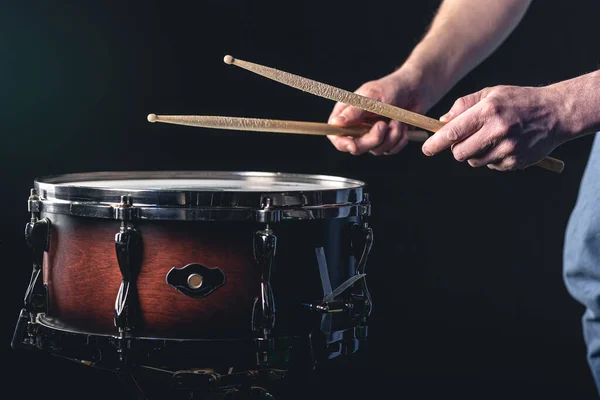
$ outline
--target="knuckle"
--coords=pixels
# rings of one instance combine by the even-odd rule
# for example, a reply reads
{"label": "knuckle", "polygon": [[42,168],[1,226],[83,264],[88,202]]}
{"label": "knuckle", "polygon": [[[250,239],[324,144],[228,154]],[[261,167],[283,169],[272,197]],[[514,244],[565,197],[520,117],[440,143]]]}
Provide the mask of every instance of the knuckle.
{"label": "knuckle", "polygon": [[483,150],[489,150],[495,147],[496,145],[496,143],[493,139],[489,138],[488,138],[483,140],[481,146]]}
{"label": "knuckle", "polygon": [[509,156],[505,158],[502,164],[502,169],[506,171],[509,171],[517,169],[519,165],[519,161],[517,157],[513,155],[514,156]]}
{"label": "knuckle", "polygon": [[358,89],[355,93],[358,94],[363,95],[363,96],[372,98],[378,96],[380,91],[378,90],[372,82],[367,82]]}
{"label": "knuckle", "polygon": [[502,136],[506,136],[504,135],[508,134],[511,129],[511,128],[510,124],[506,121],[502,119],[498,120],[498,121],[496,125],[498,130],[498,133]]}
{"label": "knuckle", "polygon": [[455,127],[451,126],[447,128],[446,134],[446,138],[450,141],[454,142],[458,140],[460,137],[460,132]]}
{"label": "knuckle", "polygon": [[483,115],[488,117],[493,116],[498,114],[500,110],[500,106],[497,100],[496,100],[492,98],[487,98],[481,102],[481,112]]}
{"label": "knuckle", "polygon": [[505,85],[497,85],[495,86],[484,88],[486,95],[502,93],[503,92],[507,89],[507,86]]}
{"label": "knuckle", "polygon": [[466,98],[467,97],[460,97],[455,101],[453,109],[454,108],[466,108],[468,105]]}
{"label": "knuckle", "polygon": [[504,145],[504,151],[505,151],[507,155],[512,156],[515,152],[517,149],[517,144],[513,141],[507,141]]}

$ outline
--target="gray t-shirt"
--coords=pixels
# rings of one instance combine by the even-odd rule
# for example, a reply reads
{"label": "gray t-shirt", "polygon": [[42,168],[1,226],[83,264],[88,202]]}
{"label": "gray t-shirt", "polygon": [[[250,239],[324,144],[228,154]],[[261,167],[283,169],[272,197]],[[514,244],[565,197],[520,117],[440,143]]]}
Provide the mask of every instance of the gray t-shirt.
{"label": "gray t-shirt", "polygon": [[563,262],[565,283],[570,295],[586,307],[582,320],[584,337],[587,347],[588,361],[598,389],[600,393],[600,135],[596,135],[587,166],[583,176],[577,200],[568,223],[565,237]]}

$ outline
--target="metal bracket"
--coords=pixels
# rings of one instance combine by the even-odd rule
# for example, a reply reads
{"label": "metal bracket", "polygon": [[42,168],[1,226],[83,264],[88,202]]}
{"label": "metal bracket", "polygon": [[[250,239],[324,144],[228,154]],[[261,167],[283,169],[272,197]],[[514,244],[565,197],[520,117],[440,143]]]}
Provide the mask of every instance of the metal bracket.
{"label": "metal bracket", "polygon": [[28,209],[31,214],[30,222],[26,224],[25,231],[25,239],[32,253],[33,270],[24,300],[24,308],[30,312],[46,311],[47,308],[45,291],[38,283],[43,264],[43,255],[49,248],[50,241],[51,221],[47,218],[39,219],[41,211],[41,200],[37,193],[36,189],[31,189],[30,196],[28,199]]}
{"label": "metal bracket", "polygon": [[267,224],[264,230],[256,231],[254,237],[254,257],[262,272],[261,277],[261,296],[255,300],[252,318],[252,327],[254,331],[262,330],[264,338],[268,338],[275,323],[275,316],[276,312],[273,293],[271,286],[270,279],[276,252],[276,245],[277,239],[273,232]]}
{"label": "metal bracket", "polygon": [[279,222],[281,218],[281,209],[273,208],[272,203],[272,198],[266,197],[261,199],[260,209],[256,211],[255,217],[258,222],[267,224],[277,222]]}
{"label": "metal bracket", "polygon": [[[358,275],[364,275],[368,258],[372,247],[374,238],[373,233],[373,229],[365,222],[362,224],[355,224],[352,228],[352,248],[354,253],[355,263],[355,273]],[[372,311],[372,299],[366,283],[366,279],[360,279],[360,289],[353,292],[352,297],[358,302],[363,302],[363,308],[360,317],[361,325],[366,326],[367,320]]]}
{"label": "metal bracket", "polygon": [[368,193],[364,193],[363,195],[363,199],[360,204],[360,205],[362,209],[362,213],[360,213],[360,215],[365,216],[370,216],[371,214],[371,207],[370,198]]}
{"label": "metal bracket", "polygon": [[[128,223],[123,220],[119,231],[115,236],[115,246],[117,258],[122,277],[122,281],[116,298],[115,305],[114,322],[120,333],[122,335],[132,330],[136,326],[138,315],[139,301],[137,293],[136,282],[141,266],[143,252],[142,239],[141,233]],[[131,204],[131,198],[125,195],[122,201],[122,205]]]}
{"label": "metal bracket", "polygon": [[19,348],[24,344],[29,326],[35,319],[36,314],[40,312],[47,312],[48,306],[46,289],[41,283],[40,274],[41,276],[43,265],[43,255],[49,249],[51,225],[50,219],[46,218],[40,220],[41,206],[41,200],[35,188],[31,190],[28,200],[28,210],[31,214],[30,222],[26,224],[25,231],[25,238],[32,255],[32,272],[28,286],[25,293],[23,307],[18,318],[11,344],[11,348]]}
{"label": "metal bracket", "polygon": [[133,206],[133,201],[132,196],[128,195],[126,196],[121,196],[121,201],[119,205],[113,206],[114,214],[114,218],[118,220],[125,221],[131,221],[139,218],[139,208]]}

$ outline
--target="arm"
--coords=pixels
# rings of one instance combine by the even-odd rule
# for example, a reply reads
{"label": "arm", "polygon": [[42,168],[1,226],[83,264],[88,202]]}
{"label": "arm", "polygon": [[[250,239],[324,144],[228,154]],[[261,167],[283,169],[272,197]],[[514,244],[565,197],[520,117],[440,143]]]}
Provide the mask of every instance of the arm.
{"label": "arm", "polygon": [[[444,0],[441,5],[426,35],[414,49],[404,64],[396,71],[380,79],[368,82],[361,86],[356,93],[417,112],[424,113],[432,106],[460,79],[496,49],[515,27],[526,12],[531,0]],[[406,127],[397,121],[378,121],[369,133],[358,139],[330,136],[330,140],[338,150],[358,154],[370,152],[376,155],[387,154],[396,154],[407,144]],[[329,118],[329,123],[345,126],[358,124],[370,117],[377,117],[338,102]]]}
{"label": "arm", "polygon": [[434,104],[463,77],[497,49],[520,22],[532,0],[444,0],[427,33],[422,40],[415,48],[399,71],[406,69],[421,71],[423,83],[430,88],[430,102]]}

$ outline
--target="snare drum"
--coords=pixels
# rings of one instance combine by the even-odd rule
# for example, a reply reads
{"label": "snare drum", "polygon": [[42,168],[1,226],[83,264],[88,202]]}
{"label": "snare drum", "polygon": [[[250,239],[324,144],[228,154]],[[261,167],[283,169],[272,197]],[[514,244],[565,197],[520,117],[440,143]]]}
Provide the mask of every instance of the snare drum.
{"label": "snare drum", "polygon": [[362,182],[339,177],[277,173],[187,171],[163,172],[112,172],[59,175],[36,180],[28,203],[31,217],[25,233],[33,254],[33,273],[15,335],[14,345],[26,344],[74,359],[116,368],[131,365],[172,366],[176,368],[242,365],[248,367],[289,363],[293,348],[309,349],[314,362],[357,351],[359,340],[365,337],[371,302],[366,283],[365,269],[373,234],[367,222],[371,207]]}

